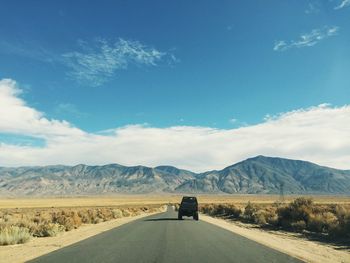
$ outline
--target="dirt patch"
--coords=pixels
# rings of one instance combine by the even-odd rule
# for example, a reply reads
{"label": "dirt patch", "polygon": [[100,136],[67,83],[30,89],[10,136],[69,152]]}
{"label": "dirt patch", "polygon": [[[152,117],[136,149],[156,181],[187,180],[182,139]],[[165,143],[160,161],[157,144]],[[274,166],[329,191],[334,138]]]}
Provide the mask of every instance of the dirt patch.
{"label": "dirt patch", "polygon": [[267,231],[250,226],[245,223],[242,227],[242,223],[215,218],[201,214],[201,220],[214,224],[227,230],[235,233],[255,241],[269,247],[307,262],[320,263],[339,262],[346,263],[350,263],[350,251],[341,251],[335,246],[323,244],[305,239],[301,238],[295,234],[286,232],[274,231]]}

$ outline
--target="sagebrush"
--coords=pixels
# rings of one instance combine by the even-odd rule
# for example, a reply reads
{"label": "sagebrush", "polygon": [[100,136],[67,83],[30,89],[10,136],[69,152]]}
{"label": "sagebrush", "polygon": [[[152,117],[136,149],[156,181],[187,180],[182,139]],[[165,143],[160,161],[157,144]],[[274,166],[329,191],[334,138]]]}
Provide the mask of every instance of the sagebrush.
{"label": "sagebrush", "polygon": [[290,231],[301,232],[306,231],[324,234],[332,238],[350,238],[350,205],[343,204],[315,204],[311,198],[300,197],[287,204],[280,203],[268,204],[254,204],[249,202],[245,207],[238,207],[232,204],[206,204],[200,206],[200,212],[213,216],[219,216],[231,218],[245,222],[253,223],[262,226],[271,226]]}
{"label": "sagebrush", "polygon": [[0,209],[0,245],[9,245],[23,243],[27,242],[32,237],[44,237],[55,236],[62,232],[78,228],[83,224],[95,224],[106,221],[119,218],[138,215],[142,213],[146,213],[158,211],[164,206],[161,205],[142,205],[144,206],[112,207],[102,207],[80,208],[76,207],[72,208],[48,208],[38,209],[40,208],[30,209],[26,208],[20,209]]}

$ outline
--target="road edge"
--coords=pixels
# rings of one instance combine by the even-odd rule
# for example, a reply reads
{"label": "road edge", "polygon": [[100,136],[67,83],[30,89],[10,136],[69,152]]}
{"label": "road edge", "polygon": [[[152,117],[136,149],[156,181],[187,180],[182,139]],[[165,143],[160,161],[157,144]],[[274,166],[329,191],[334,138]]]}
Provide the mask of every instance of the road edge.
{"label": "road edge", "polygon": [[239,226],[231,222],[225,221],[227,220],[211,217],[200,213],[200,220],[220,227],[224,229],[249,239],[268,247],[306,262],[317,263],[339,262],[346,263],[350,263],[350,253],[339,251],[329,246],[321,244],[311,241],[293,237],[281,236],[277,234],[270,233],[260,229],[250,229]]}

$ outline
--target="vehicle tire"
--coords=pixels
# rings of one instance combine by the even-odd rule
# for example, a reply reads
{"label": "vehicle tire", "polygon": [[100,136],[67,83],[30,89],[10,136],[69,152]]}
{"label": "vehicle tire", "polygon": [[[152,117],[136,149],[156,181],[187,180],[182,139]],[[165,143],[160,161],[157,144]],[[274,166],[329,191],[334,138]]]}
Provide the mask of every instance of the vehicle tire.
{"label": "vehicle tire", "polygon": [[182,216],[179,212],[178,215],[178,220],[182,220]]}
{"label": "vehicle tire", "polygon": [[193,217],[194,220],[198,221],[199,219],[199,217],[198,212],[196,213],[195,214]]}

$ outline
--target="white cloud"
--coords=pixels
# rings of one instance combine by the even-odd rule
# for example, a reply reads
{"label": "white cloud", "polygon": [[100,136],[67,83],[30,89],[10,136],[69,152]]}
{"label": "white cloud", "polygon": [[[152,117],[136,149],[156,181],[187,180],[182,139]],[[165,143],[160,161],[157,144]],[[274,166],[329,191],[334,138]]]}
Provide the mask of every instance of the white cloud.
{"label": "white cloud", "polygon": [[63,136],[66,137],[83,135],[84,132],[74,127],[65,121],[54,120],[50,120],[44,117],[44,114],[27,105],[19,96],[21,94],[21,90],[17,86],[15,81],[8,79],[0,80],[0,132],[5,133],[11,133],[15,134],[28,135],[41,138],[50,138]]}
{"label": "white cloud", "polygon": [[63,54],[67,66],[71,68],[69,75],[76,79],[80,83],[91,86],[99,86],[107,81],[119,70],[127,69],[129,65],[134,64],[134,65],[155,66],[163,60],[167,59],[176,62],[176,59],[174,55],[159,51],[151,47],[146,46],[137,41],[125,40],[121,38],[112,43],[110,43],[103,39],[96,40],[93,46],[87,44],[86,42],[80,41],[81,52],[76,51]]}
{"label": "white cloud", "polygon": [[327,26],[320,29],[314,29],[309,33],[301,34],[298,40],[293,40],[289,41],[281,40],[275,42],[273,49],[275,51],[284,51],[292,48],[296,48],[309,47],[313,46],[320,42],[321,40],[334,36],[338,33],[339,29],[339,27],[335,26],[329,27]]}
{"label": "white cloud", "polygon": [[218,129],[206,127],[179,126],[164,128],[158,128],[141,125],[134,125],[111,129],[107,132],[101,133],[89,133],[81,130],[64,121],[50,120],[44,117],[42,113],[30,107],[19,97],[20,91],[16,86],[15,82],[10,80],[1,80],[0,85],[0,133],[8,133],[45,138],[46,146],[38,147],[0,143],[0,166],[38,165],[55,164],[75,164],[79,163],[94,164],[119,163],[126,165],[135,165],[139,164],[153,166],[164,164],[168,164],[196,171],[202,171],[221,168],[246,158],[261,154],[266,155],[308,160],[324,165],[339,168],[349,169],[350,151],[350,106],[335,107],[325,104],[305,109],[300,109],[268,117],[260,124],[232,129]]}
{"label": "white cloud", "polygon": [[336,10],[337,10],[350,6],[350,0],[341,0],[341,1],[338,5],[333,8]]}

